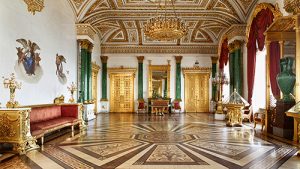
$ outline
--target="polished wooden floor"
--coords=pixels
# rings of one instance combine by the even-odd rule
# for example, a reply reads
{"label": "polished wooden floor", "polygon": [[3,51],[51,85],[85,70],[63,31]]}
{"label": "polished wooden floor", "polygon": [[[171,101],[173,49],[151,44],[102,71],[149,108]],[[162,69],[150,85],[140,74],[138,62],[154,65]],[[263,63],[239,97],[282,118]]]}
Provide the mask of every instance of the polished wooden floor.
{"label": "polished wooden floor", "polygon": [[177,169],[181,168],[186,169],[192,169],[213,168],[217,169],[228,168],[236,169],[249,168],[259,169],[270,168],[289,168],[293,169],[300,168],[300,158],[295,155],[297,151],[297,147],[284,143],[277,139],[266,137],[259,137],[259,127],[256,132],[249,123],[241,128],[231,128],[225,127],[225,122],[221,121],[214,121],[213,115],[202,113],[175,114],[163,116],[151,116],[143,114],[128,114],[113,113],[109,114],[99,114],[95,120],[89,122],[87,131],[83,133],[79,133],[72,137],[71,133],[67,133],[57,138],[50,140],[43,146],[41,150],[32,151],[23,156],[16,156],[1,163],[0,168],[47,168],[51,169],[70,168],[82,169],[85,168],[99,168],[108,169],[112,168],[141,169]]}

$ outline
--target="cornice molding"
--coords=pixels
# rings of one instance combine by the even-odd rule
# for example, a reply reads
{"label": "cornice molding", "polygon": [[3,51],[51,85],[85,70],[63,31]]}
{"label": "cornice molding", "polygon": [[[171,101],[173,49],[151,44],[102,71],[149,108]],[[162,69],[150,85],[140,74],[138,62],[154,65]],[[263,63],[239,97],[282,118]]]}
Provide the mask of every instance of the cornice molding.
{"label": "cornice molding", "polygon": [[102,46],[101,49],[102,54],[121,53],[158,53],[183,54],[217,54],[218,47],[217,45],[214,45],[210,46]]}

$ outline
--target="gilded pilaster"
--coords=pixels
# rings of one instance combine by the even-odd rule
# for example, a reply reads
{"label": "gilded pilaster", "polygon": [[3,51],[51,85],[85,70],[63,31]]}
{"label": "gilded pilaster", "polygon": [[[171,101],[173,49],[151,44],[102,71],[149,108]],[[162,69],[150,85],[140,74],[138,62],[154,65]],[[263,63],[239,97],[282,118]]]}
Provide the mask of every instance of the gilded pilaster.
{"label": "gilded pilaster", "polygon": [[101,101],[108,101],[107,96],[107,63],[108,57],[106,56],[100,56],[102,64],[102,96]]}
{"label": "gilded pilaster", "polygon": [[179,101],[181,101],[181,64],[182,56],[175,56],[176,64],[176,95],[175,99]]}
{"label": "gilded pilaster", "polygon": [[138,100],[140,101],[144,101],[143,96],[143,66],[144,56],[137,56],[138,64]]}
{"label": "gilded pilaster", "polygon": [[296,31],[296,60],[295,58],[296,62],[296,93],[295,95],[296,99],[296,103],[300,101],[300,14],[297,14],[296,17],[296,27],[295,25]]}
{"label": "gilded pilaster", "polygon": [[[265,92],[266,96],[266,112],[270,111],[270,43],[271,43],[270,41],[266,41],[265,43],[266,47],[266,94]],[[267,129],[263,132],[267,133],[268,129],[268,125],[269,123],[268,119],[271,119],[268,117],[268,113],[267,112],[266,114],[265,119],[265,125]]]}

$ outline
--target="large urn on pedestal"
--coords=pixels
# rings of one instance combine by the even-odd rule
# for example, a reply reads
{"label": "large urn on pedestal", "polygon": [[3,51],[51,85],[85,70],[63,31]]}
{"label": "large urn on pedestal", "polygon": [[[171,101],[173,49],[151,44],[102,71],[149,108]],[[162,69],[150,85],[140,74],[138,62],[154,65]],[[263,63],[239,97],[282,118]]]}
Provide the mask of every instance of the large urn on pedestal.
{"label": "large urn on pedestal", "polygon": [[293,72],[292,67],[293,69],[294,58],[290,57],[286,57],[281,59],[280,58],[280,63],[281,71],[277,76],[277,82],[280,89],[283,94],[283,99],[282,97],[283,102],[293,102],[294,100],[294,98],[289,94],[293,91],[296,79],[295,75]]}

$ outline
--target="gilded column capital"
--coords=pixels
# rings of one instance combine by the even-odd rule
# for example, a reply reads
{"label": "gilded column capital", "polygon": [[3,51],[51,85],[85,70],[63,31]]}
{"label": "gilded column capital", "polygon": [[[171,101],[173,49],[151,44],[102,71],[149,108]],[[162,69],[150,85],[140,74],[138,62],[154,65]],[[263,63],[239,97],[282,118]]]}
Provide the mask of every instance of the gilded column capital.
{"label": "gilded column capital", "polygon": [[181,56],[174,56],[176,61],[176,63],[181,63],[181,61],[183,57]]}
{"label": "gilded column capital", "polygon": [[212,56],[211,58],[212,64],[217,64],[217,63],[219,59],[217,56]]}
{"label": "gilded column capital", "polygon": [[286,12],[294,14],[300,13],[300,0],[284,0],[284,8]]}
{"label": "gilded column capital", "polygon": [[235,47],[234,43],[230,43],[228,46],[229,52],[232,53],[234,52],[235,48]]}
{"label": "gilded column capital", "polygon": [[100,56],[102,64],[103,63],[107,63],[108,57],[109,56]]}
{"label": "gilded column capital", "polygon": [[88,51],[91,53],[92,53],[94,45],[91,43],[90,44],[88,47]]}
{"label": "gilded column capital", "polygon": [[79,40],[80,47],[83,49],[84,49],[88,50],[91,43],[87,40]]}
{"label": "gilded column capital", "polygon": [[241,49],[241,47],[243,43],[243,41],[238,40],[234,40],[233,42],[234,46],[234,50]]}
{"label": "gilded column capital", "polygon": [[144,57],[145,56],[137,56],[138,63],[143,63]]}

